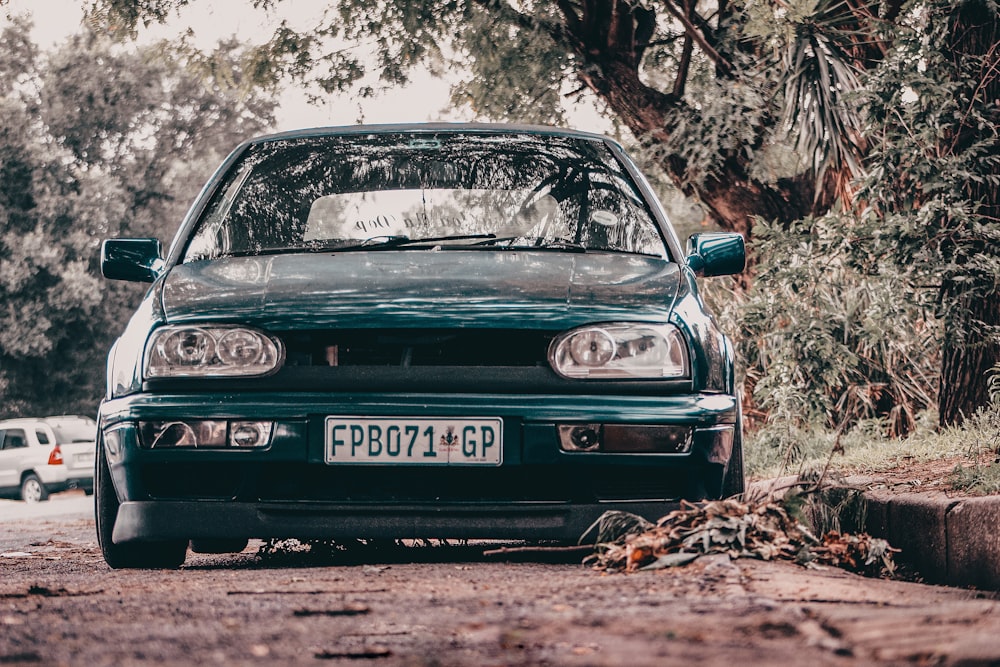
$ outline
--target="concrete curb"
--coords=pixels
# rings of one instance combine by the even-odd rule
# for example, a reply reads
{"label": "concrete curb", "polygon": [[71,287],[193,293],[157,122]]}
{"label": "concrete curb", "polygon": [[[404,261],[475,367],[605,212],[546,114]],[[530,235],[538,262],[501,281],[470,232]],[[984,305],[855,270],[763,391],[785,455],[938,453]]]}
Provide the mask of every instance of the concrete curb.
{"label": "concrete curb", "polygon": [[[1000,590],[1000,496],[956,498],[937,492],[895,494],[875,487],[878,481],[867,477],[853,477],[843,480],[852,487],[861,489],[866,501],[867,509],[864,530],[873,536],[887,540],[891,546],[900,550],[896,560],[913,566],[926,582],[987,590]],[[751,483],[747,497],[758,499],[781,496],[797,482],[796,476]]]}
{"label": "concrete curb", "polygon": [[868,505],[867,531],[874,536],[886,539],[892,546],[901,550],[896,560],[912,564],[927,582],[1000,591],[1000,497],[994,496],[963,498],[951,498],[941,493],[902,494],[894,495],[878,490],[864,492]]}

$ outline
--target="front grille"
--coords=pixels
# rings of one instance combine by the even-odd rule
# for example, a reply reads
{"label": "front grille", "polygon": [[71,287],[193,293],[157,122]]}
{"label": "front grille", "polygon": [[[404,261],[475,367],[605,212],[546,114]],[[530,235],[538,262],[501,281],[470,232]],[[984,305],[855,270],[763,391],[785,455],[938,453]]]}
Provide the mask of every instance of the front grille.
{"label": "front grille", "polygon": [[278,333],[286,345],[286,366],[323,366],[346,367],[356,366],[409,367],[427,366],[448,367],[528,367],[547,366],[547,349],[556,332],[526,330],[424,329],[402,330],[365,330],[299,331]]}

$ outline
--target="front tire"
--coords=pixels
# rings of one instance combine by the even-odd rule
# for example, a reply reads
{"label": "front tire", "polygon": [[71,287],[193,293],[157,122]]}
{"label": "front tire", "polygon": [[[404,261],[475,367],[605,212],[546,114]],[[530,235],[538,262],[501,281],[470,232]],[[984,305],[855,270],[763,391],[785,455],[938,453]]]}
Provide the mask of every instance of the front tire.
{"label": "front tire", "polygon": [[723,499],[731,497],[741,497],[745,491],[745,470],[743,446],[743,428],[742,405],[737,412],[732,451],[723,481],[722,494]]}
{"label": "front tire", "polygon": [[35,503],[44,501],[48,499],[49,493],[37,475],[33,473],[28,473],[22,480],[20,490],[20,496],[23,501],[27,503]]}
{"label": "front tire", "polygon": [[722,499],[738,496],[742,496],[745,491],[745,474],[743,456],[742,438],[737,436],[734,440],[732,453],[727,468],[723,482],[722,495]]}
{"label": "front tire", "polygon": [[109,467],[104,450],[103,439],[99,437],[96,455],[94,488],[95,504],[95,518],[98,541],[103,556],[108,565],[114,569],[176,569],[186,560],[187,540],[175,540],[152,542],[131,542],[116,544],[112,539],[114,525],[120,504],[112,481]]}

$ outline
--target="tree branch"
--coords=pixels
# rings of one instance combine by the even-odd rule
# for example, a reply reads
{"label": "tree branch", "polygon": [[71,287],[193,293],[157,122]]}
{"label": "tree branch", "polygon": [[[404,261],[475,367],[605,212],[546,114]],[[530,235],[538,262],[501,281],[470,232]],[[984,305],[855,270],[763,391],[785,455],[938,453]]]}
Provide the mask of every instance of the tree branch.
{"label": "tree branch", "polygon": [[[693,41],[690,35],[685,34],[683,46],[673,89],[673,94],[675,98],[681,98],[685,92],[686,81],[689,71],[693,50]],[[693,10],[693,5],[691,0],[685,0],[685,13],[690,14]]]}
{"label": "tree branch", "polygon": [[715,49],[706,37],[704,33],[696,27],[692,21],[685,14],[678,10],[670,0],[665,0],[664,5],[669,13],[683,25],[687,35],[693,39],[722,73],[726,76],[730,76],[733,71],[733,67],[731,63]]}

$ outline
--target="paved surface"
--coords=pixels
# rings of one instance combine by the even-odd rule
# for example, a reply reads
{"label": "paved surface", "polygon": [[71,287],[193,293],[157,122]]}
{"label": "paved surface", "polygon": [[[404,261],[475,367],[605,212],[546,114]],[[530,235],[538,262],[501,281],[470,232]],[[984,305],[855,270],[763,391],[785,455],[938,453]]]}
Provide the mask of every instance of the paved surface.
{"label": "paved surface", "polygon": [[51,495],[48,501],[36,503],[26,503],[14,500],[0,500],[0,522],[30,519],[37,519],[57,517],[78,518],[93,517],[94,509],[94,503],[93,496],[87,496],[81,491],[70,491]]}
{"label": "paved surface", "polygon": [[312,561],[290,550],[260,559],[253,544],[238,555],[192,555],[179,571],[109,570],[97,549],[93,519],[41,518],[0,522],[0,665],[85,667],[223,665],[444,667],[528,665],[542,667],[742,667],[800,665],[823,667],[966,667],[1000,665],[1000,594],[909,582],[864,578],[841,570],[711,555],[679,568],[628,574],[599,572],[580,565],[578,556],[560,562],[498,561],[483,557],[482,548],[425,546],[404,549],[340,552]]}
{"label": "paved surface", "polygon": [[[950,497],[940,492],[931,492],[900,494],[875,489],[864,492],[868,503],[866,530],[872,535],[886,539],[892,546],[901,550],[896,560],[910,564],[927,582],[989,590],[1000,590],[1000,496],[969,498]],[[31,504],[10,500],[0,500],[0,522],[63,517],[73,519],[88,519],[93,517],[93,497],[84,495],[80,490],[52,495],[48,502]],[[789,480],[756,484],[758,489],[772,483],[777,487],[785,486]],[[860,486],[866,486],[865,478],[855,478],[850,481]]]}

